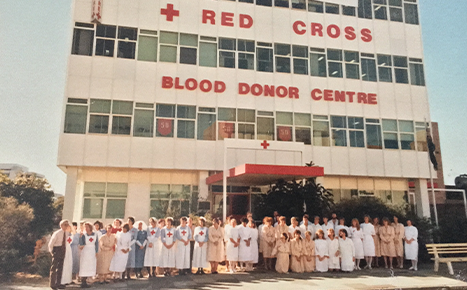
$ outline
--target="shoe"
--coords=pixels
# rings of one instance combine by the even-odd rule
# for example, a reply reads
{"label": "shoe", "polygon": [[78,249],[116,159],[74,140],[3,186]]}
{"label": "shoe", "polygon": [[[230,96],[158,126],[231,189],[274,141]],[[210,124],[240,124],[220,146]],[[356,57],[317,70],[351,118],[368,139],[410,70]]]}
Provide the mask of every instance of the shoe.
{"label": "shoe", "polygon": [[357,269],[359,270],[363,270],[358,266]]}
{"label": "shoe", "polygon": [[64,285],[60,285],[56,288],[59,289],[64,289],[67,287]]}
{"label": "shoe", "polygon": [[367,265],[362,269],[368,269],[369,267],[369,265]]}
{"label": "shoe", "polygon": [[418,268],[416,267],[415,266],[414,271],[418,271]]}
{"label": "shoe", "polygon": [[372,269],[371,265],[368,265],[368,269],[372,270],[370,269]]}
{"label": "shoe", "polygon": [[408,269],[410,270],[414,270],[414,267],[413,266]]}
{"label": "shoe", "polygon": [[215,271],[210,274],[219,274],[217,273],[219,272]]}
{"label": "shoe", "polygon": [[205,274],[206,274],[203,269],[202,271],[201,269],[200,274],[204,275]]}
{"label": "shoe", "polygon": [[403,265],[399,265],[401,266],[398,268],[403,269]]}

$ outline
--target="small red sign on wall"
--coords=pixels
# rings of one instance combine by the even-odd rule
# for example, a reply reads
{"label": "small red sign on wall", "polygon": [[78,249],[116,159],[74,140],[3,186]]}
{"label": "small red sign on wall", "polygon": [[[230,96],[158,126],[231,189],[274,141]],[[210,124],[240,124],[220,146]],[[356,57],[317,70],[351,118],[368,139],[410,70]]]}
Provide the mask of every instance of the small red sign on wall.
{"label": "small red sign on wall", "polygon": [[173,124],[173,120],[169,119],[158,119],[157,122],[157,131],[160,135],[165,136],[170,135],[172,132]]}
{"label": "small red sign on wall", "polygon": [[292,136],[291,131],[291,127],[283,126],[278,126],[278,136],[281,141],[291,141]]}

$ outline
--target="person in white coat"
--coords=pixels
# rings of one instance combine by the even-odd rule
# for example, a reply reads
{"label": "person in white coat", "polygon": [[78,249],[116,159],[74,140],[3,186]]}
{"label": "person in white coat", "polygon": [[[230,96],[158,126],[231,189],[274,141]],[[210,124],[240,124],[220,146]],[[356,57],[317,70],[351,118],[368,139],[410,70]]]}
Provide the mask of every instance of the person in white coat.
{"label": "person in white coat", "polygon": [[129,232],[130,228],[128,224],[124,224],[121,231],[117,232],[116,236],[117,242],[114,256],[112,258],[109,269],[112,272],[114,272],[114,280],[118,279],[123,282],[123,272],[125,272],[128,258],[128,253],[130,252],[132,243],[132,237]]}
{"label": "person in white coat", "polygon": [[230,267],[230,273],[235,273],[236,271],[236,266],[238,261],[239,251],[240,238],[239,231],[237,227],[236,219],[231,217],[230,222],[230,226],[228,231],[226,231],[225,235],[227,239],[226,252],[226,258],[228,261]]}
{"label": "person in white coat", "polygon": [[316,233],[318,230],[322,230],[322,228],[320,224],[319,225],[320,219],[320,217],[319,216],[315,216],[314,219],[314,223],[312,225],[312,229],[313,239],[317,239],[316,234]]}
{"label": "person in white coat", "polygon": [[326,239],[329,240],[329,238],[328,233],[327,235],[329,229],[333,229],[334,231],[334,226],[331,222],[330,224],[329,221],[328,217],[323,217],[323,224],[321,225],[321,229],[322,229],[326,236]]}
{"label": "person in white coat", "polygon": [[247,264],[246,269],[246,271],[253,271],[253,265],[258,263],[259,253],[259,232],[255,225],[254,221],[249,221],[248,226],[250,228],[251,232],[250,231],[251,236],[250,245],[250,260]]}
{"label": "person in white coat", "polygon": [[65,246],[66,248],[64,261],[63,266],[61,282],[62,285],[66,285],[72,283],[72,276],[73,260],[72,253],[71,244],[73,241],[73,234],[71,225],[68,224],[66,231],[66,241]]}
{"label": "person in white coat", "polygon": [[347,233],[347,237],[350,238],[351,236],[350,229],[345,224],[345,219],[344,217],[340,217],[338,223],[339,221],[339,224],[335,226],[335,233],[340,233],[338,232],[342,229],[345,229]]}
{"label": "person in white coat", "polygon": [[146,267],[150,277],[156,276],[156,267],[160,266],[159,263],[159,255],[158,251],[156,244],[160,237],[160,230],[157,223],[157,219],[152,216],[149,220],[149,225],[147,231],[147,241],[148,241],[145,254],[144,262],[144,266]]}
{"label": "person in white coat", "polygon": [[247,226],[248,222],[249,222],[247,218],[242,218],[241,222],[243,223],[238,227],[238,233],[240,237],[240,242],[238,250],[238,258],[240,265],[240,271],[245,271],[246,269],[246,264],[250,262],[251,260],[251,249],[250,251],[251,245],[251,231],[250,227]]}
{"label": "person in white coat", "polygon": [[339,250],[339,242],[337,237],[335,236],[334,229],[330,228],[327,233],[328,233],[328,238],[327,240],[328,244],[329,258],[328,263],[328,267],[331,272],[334,271],[339,271],[340,269],[340,262],[338,250]]}
{"label": "person in white coat", "polygon": [[328,271],[328,267],[329,251],[328,244],[325,238],[325,236],[323,230],[319,229],[316,233],[315,247],[316,261],[316,271],[321,272],[326,272]]}
{"label": "person in white coat", "polygon": [[306,214],[304,216],[303,214],[302,222],[300,226],[299,226],[301,233],[302,239],[305,239],[305,233],[308,231],[310,231],[312,234],[313,237],[313,228],[310,222],[309,221],[309,216],[310,215]]}
{"label": "person in white coat", "polygon": [[340,229],[339,232],[339,251],[338,251],[341,261],[341,270],[344,272],[351,272],[354,270],[355,266],[355,248],[352,239],[348,238],[347,235],[347,230],[345,229]]}
{"label": "person in white coat", "polygon": [[351,222],[352,226],[350,229],[351,233],[351,237],[355,248],[355,270],[361,270],[360,265],[360,260],[364,258],[363,237],[363,233],[360,227],[360,225],[358,219],[354,218]]}
{"label": "person in white coat", "polygon": [[193,235],[195,242],[193,256],[192,266],[198,269],[195,274],[205,274],[203,268],[207,267],[208,263],[207,258],[207,251],[209,234],[208,229],[206,226],[206,219],[203,217],[199,217],[199,226],[194,229],[194,233]]}
{"label": "person in white coat", "polygon": [[364,224],[363,222],[360,226],[362,230],[363,234],[363,241],[364,255],[367,265],[363,268],[367,269],[365,268],[371,269],[372,260],[375,255],[375,244],[374,237],[376,234],[375,229],[373,225],[370,221],[370,217],[369,215],[365,215],[364,220]]}
{"label": "person in white coat", "polygon": [[87,288],[91,287],[87,284],[87,278],[96,276],[97,258],[97,254],[99,247],[98,239],[97,235],[93,231],[93,226],[90,222],[85,222],[85,228],[86,232],[80,237],[80,247],[81,251],[80,258],[80,268],[79,275],[81,278],[81,288]]}
{"label": "person in white coat", "polygon": [[299,230],[301,233],[302,229],[299,227],[299,223],[297,218],[296,217],[292,217],[291,220],[291,225],[289,227],[288,231],[289,235],[289,239],[293,239],[294,238],[294,234],[296,230]]}
{"label": "person in white coat", "polygon": [[418,232],[417,228],[412,225],[412,221],[411,220],[407,220],[407,225],[405,228],[405,235],[404,239],[405,243],[405,252],[406,258],[407,260],[411,260],[412,266],[408,269],[411,270],[418,271],[417,265],[418,263]]}
{"label": "person in white coat", "polygon": [[175,234],[175,239],[177,240],[176,257],[175,266],[179,271],[179,275],[186,275],[189,271],[191,275],[190,260],[190,241],[192,237],[192,233],[191,229],[187,224],[188,220],[187,217],[181,217],[180,220],[180,226],[176,229]]}
{"label": "person in white coat", "polygon": [[164,268],[164,276],[171,276],[171,272],[175,267],[176,243],[175,234],[175,228],[171,225],[173,225],[173,218],[169,216],[166,220],[166,225],[161,231],[161,240],[162,244],[161,257],[161,267]]}

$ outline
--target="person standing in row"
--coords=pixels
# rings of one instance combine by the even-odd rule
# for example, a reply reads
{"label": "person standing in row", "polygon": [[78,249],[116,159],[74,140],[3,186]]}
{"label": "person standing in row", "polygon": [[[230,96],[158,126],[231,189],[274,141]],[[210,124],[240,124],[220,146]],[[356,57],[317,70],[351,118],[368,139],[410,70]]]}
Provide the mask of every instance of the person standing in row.
{"label": "person standing in row", "polygon": [[230,267],[229,262],[227,258],[227,247],[229,242],[229,238],[228,237],[230,234],[231,224],[230,226],[231,219],[234,217],[230,216],[227,216],[225,221],[224,222],[224,239],[225,259],[226,271],[228,272],[230,271]]}
{"label": "person standing in row", "polygon": [[79,252],[80,254],[79,246],[79,242],[80,234],[78,231],[78,224],[75,222],[73,222],[72,241],[70,245],[72,253],[73,266],[72,267],[72,279],[76,279],[78,275],[79,271]]}
{"label": "person standing in row", "polygon": [[175,265],[178,270],[180,275],[187,275],[189,271],[191,275],[190,260],[190,241],[192,237],[192,233],[190,228],[187,225],[188,220],[187,217],[181,217],[180,220],[180,225],[175,231],[175,238],[177,242],[176,256]]}
{"label": "person standing in row", "polygon": [[389,265],[390,269],[393,269],[393,259],[396,255],[396,252],[394,242],[395,233],[394,232],[394,227],[390,226],[389,223],[389,219],[385,217],[384,219],[383,217],[383,226],[379,228],[379,234],[381,241],[381,254],[383,257],[385,265],[385,268],[388,268],[388,259],[389,261]]}
{"label": "person standing in row", "polygon": [[143,278],[142,271],[144,264],[145,255],[147,243],[147,229],[143,228],[143,224],[142,222],[138,222],[138,229],[136,241],[135,254],[135,275],[139,278]]}
{"label": "person standing in row", "polygon": [[349,238],[351,237],[351,233],[349,227],[348,228],[345,224],[345,219],[346,218],[342,217],[340,218],[339,219],[339,223],[340,224],[336,225],[335,230],[336,234],[337,232],[338,234],[341,229],[345,229],[347,233],[347,238]]}
{"label": "person standing in row", "polygon": [[117,243],[115,248],[115,252],[112,258],[109,269],[112,272],[114,272],[114,281],[119,278],[119,281],[123,281],[123,273],[125,272],[128,258],[128,254],[131,249],[132,239],[131,235],[129,232],[130,228],[128,224],[124,224],[121,232],[117,232],[116,237]]}
{"label": "person standing in row", "polygon": [[403,262],[404,250],[403,241],[405,234],[405,230],[403,225],[398,222],[398,217],[394,216],[393,219],[394,223],[391,225],[394,227],[395,231],[394,244],[395,244],[396,256],[397,263],[396,267],[401,268],[403,268]]}
{"label": "person standing in row", "polygon": [[322,230],[322,228],[320,224],[319,225],[320,219],[319,215],[314,217],[314,222],[312,226],[313,240],[317,239],[316,234],[318,230]]}
{"label": "person standing in row", "polygon": [[304,272],[302,263],[302,259],[304,255],[304,250],[300,230],[296,229],[293,234],[293,238],[290,243],[290,255],[291,253],[290,260],[291,258],[290,264],[290,268],[292,272],[298,273],[302,273]]}
{"label": "person standing in row", "polygon": [[193,259],[192,266],[198,269],[196,274],[205,274],[204,269],[207,265],[207,252],[209,232],[208,228],[205,225],[207,220],[203,217],[199,217],[199,226],[194,229],[193,237],[195,242],[193,255]]}
{"label": "person standing in row", "polygon": [[193,273],[191,271],[192,267],[193,259],[195,242],[194,238],[193,234],[194,236],[195,225],[193,225],[193,219],[190,217],[188,217],[187,220],[187,226],[190,228],[192,235],[190,239],[190,264],[189,271],[186,273],[191,274]]}
{"label": "person standing in row", "polygon": [[156,218],[152,217],[149,220],[149,225],[147,231],[147,245],[145,254],[144,259],[144,265],[147,269],[150,278],[151,277],[156,276],[156,267],[160,266],[159,259],[160,254],[157,247],[156,243],[160,238],[160,230],[157,224]]}
{"label": "person standing in row", "polygon": [[321,229],[322,229],[326,236],[326,240],[329,240],[328,231],[329,229],[333,229],[334,231],[334,225],[330,223],[329,222],[328,217],[323,217],[323,224],[321,225]]}
{"label": "person standing in row", "polygon": [[324,235],[324,231],[320,229],[316,233],[315,247],[316,261],[316,271],[321,272],[326,272],[328,271],[328,267],[329,251],[328,244],[326,240]]}
{"label": "person standing in row", "polygon": [[285,216],[281,216],[279,219],[279,223],[276,227],[275,225],[276,233],[276,240],[282,239],[281,238],[282,234],[285,233],[290,237],[289,233],[289,229],[287,225],[286,224],[286,218]]}
{"label": "person standing in row", "polygon": [[370,217],[369,215],[365,215],[364,219],[364,223],[360,224],[363,234],[363,241],[364,255],[366,262],[365,270],[366,269],[371,269],[372,260],[375,255],[375,244],[374,239],[375,231],[374,227],[370,222]]}
{"label": "person standing in row", "polygon": [[375,235],[373,236],[375,247],[375,254],[374,265],[377,267],[379,267],[379,259],[381,256],[381,243],[379,231],[380,227],[379,219],[380,218],[377,217],[373,218],[373,224],[375,231]]}
{"label": "person standing in row", "polygon": [[276,243],[274,248],[272,252],[272,255],[277,257],[275,268],[275,270],[279,273],[287,273],[289,269],[289,264],[290,264],[289,260],[290,250],[290,244],[288,241],[288,233],[282,233],[279,239]]}
{"label": "person standing in row", "polygon": [[327,239],[328,244],[329,256],[328,267],[331,272],[334,271],[339,271],[340,269],[339,248],[339,243],[338,239],[335,235],[334,229],[329,228],[331,229],[328,229],[328,241]]}
{"label": "person standing in row", "polygon": [[312,232],[313,230],[312,226],[309,221],[309,216],[310,215],[306,214],[304,216],[303,214],[302,222],[304,222],[300,225],[300,229],[301,233],[303,239],[305,239],[305,233],[308,231]]}
{"label": "person standing in row", "polygon": [[129,280],[131,279],[131,269],[135,269],[135,262],[136,244],[136,240],[138,231],[134,226],[135,221],[134,217],[130,216],[129,218],[128,216],[127,222],[130,228],[129,232],[131,235],[132,242],[131,243],[131,249],[128,256],[127,267],[126,275],[126,279]]}
{"label": "person standing in row", "polygon": [[71,247],[73,232],[72,228],[69,224],[66,230],[66,242],[65,244],[66,248],[64,261],[62,274],[61,283],[62,285],[66,285],[72,283],[72,276],[73,260],[73,256]]}
{"label": "person standing in row", "polygon": [[214,218],[212,221],[213,225],[209,229],[208,233],[209,239],[208,237],[207,259],[211,265],[211,274],[218,274],[218,264],[225,260],[224,247],[224,232],[222,227],[220,227],[220,222],[218,218]]}
{"label": "person standing in row", "polygon": [[353,240],[347,237],[347,230],[345,229],[340,229],[339,232],[340,239],[339,240],[339,255],[341,259],[341,270],[344,272],[351,272],[354,270],[355,266],[355,249],[354,245]]}
{"label": "person standing in row", "polygon": [[274,257],[272,253],[274,249],[276,241],[276,232],[272,224],[274,220],[270,217],[266,217],[265,220],[266,224],[265,225],[262,229],[261,236],[261,240],[263,253],[263,257],[266,271],[267,270],[272,270],[272,261]]}
{"label": "person standing in row", "polygon": [[333,226],[336,234],[337,234],[336,236],[338,237],[338,233],[339,233],[337,229],[336,231],[336,227],[339,223],[339,219],[338,221],[337,215],[336,213],[332,213],[331,216],[331,220],[329,221]]}
{"label": "person standing in row", "polygon": [[110,265],[115,252],[116,236],[111,232],[112,228],[110,224],[106,226],[106,234],[102,235],[99,239],[99,251],[97,257],[97,272],[99,279],[100,284],[108,283],[107,277],[110,273]]}
{"label": "person standing in row", "polygon": [[360,265],[360,260],[364,258],[363,237],[363,233],[361,229],[360,230],[360,225],[358,219],[355,218],[351,220],[352,226],[350,229],[351,233],[351,237],[355,248],[355,270],[361,270]]}
{"label": "person standing in row", "polygon": [[300,230],[299,225],[298,219],[296,217],[292,217],[291,220],[291,225],[289,227],[289,238],[292,239],[294,238],[294,234],[296,230]]}
{"label": "person standing in row", "polygon": [[91,287],[87,284],[87,278],[91,278],[96,275],[97,255],[99,247],[99,243],[97,235],[93,231],[93,226],[90,222],[85,222],[85,228],[86,232],[80,238],[80,247],[81,251],[80,256],[80,268],[79,275],[81,278],[81,288],[87,288]]}
{"label": "person standing in row", "polygon": [[226,237],[228,240],[226,248],[226,257],[228,261],[230,270],[230,273],[235,273],[238,260],[239,252],[240,237],[238,228],[237,227],[236,219],[235,218],[231,218],[230,222],[230,226],[227,235],[226,233]]}
{"label": "person standing in row", "polygon": [[241,271],[245,271],[246,265],[251,259],[250,255],[251,251],[250,252],[251,242],[251,229],[247,226],[248,222],[248,218],[242,218],[241,222],[242,222],[240,226],[238,227],[238,231],[240,239],[239,248],[238,247],[239,256],[238,258],[240,266]]}
{"label": "person standing in row", "polygon": [[305,239],[303,240],[304,250],[305,255],[303,258],[303,268],[305,272],[309,273],[314,271],[315,269],[315,243],[312,238],[312,234],[310,231],[306,231],[305,234]]}
{"label": "person standing in row", "polygon": [[52,256],[52,265],[50,271],[50,284],[49,284],[52,289],[58,289],[58,287],[62,287],[61,279],[62,279],[63,266],[66,252],[66,241],[67,237],[66,230],[69,224],[68,220],[62,220],[60,223],[60,229],[54,232],[52,235],[48,245],[48,249]]}
{"label": "person standing in row", "polygon": [[122,231],[122,221],[120,219],[116,219],[113,221],[112,234],[117,234],[117,233]]}
{"label": "person standing in row", "polygon": [[411,260],[412,266],[408,269],[416,271],[418,270],[417,266],[418,262],[418,232],[417,228],[412,225],[412,221],[411,220],[407,220],[407,225],[404,232],[405,234],[404,240],[405,242],[405,251],[406,259]]}
{"label": "person standing in row", "polygon": [[164,276],[171,276],[171,272],[175,267],[176,243],[175,234],[175,230],[172,225],[173,223],[173,218],[169,216],[166,220],[166,225],[161,231],[161,241],[163,245],[161,252],[161,267],[164,268]]}
{"label": "person standing in row", "polygon": [[255,221],[249,221],[248,226],[250,229],[251,234],[250,247],[250,259],[247,264],[246,269],[248,271],[253,271],[253,265],[258,263],[259,257],[259,245],[258,243],[259,233],[254,222]]}

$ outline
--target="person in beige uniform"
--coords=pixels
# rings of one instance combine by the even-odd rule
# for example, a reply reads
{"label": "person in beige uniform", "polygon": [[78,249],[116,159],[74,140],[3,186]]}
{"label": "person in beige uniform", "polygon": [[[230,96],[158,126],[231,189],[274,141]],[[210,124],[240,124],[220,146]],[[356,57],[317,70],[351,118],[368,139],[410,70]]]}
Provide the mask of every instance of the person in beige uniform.
{"label": "person in beige uniform", "polygon": [[66,287],[60,283],[61,281],[64,261],[66,249],[66,237],[67,239],[66,230],[69,225],[69,220],[62,220],[60,223],[60,229],[54,232],[52,235],[48,245],[48,249],[52,256],[52,265],[50,269],[50,287],[53,289],[63,289]]}
{"label": "person in beige uniform", "polygon": [[97,272],[99,279],[100,284],[107,283],[109,282],[106,279],[110,272],[109,268],[112,259],[115,252],[116,239],[115,235],[111,233],[112,227],[109,223],[106,227],[107,232],[99,238],[99,251],[97,255]]}
{"label": "person in beige uniform", "polygon": [[208,233],[208,238],[207,259],[211,265],[211,274],[218,274],[218,264],[223,261],[224,261],[225,257],[224,248],[224,232],[222,227],[220,227],[220,222],[218,218],[214,218],[212,221],[213,225],[209,228]]}
{"label": "person in beige uniform", "polygon": [[263,226],[260,234],[261,236],[260,242],[262,243],[262,248],[264,261],[266,270],[272,270],[272,261],[274,257],[272,253],[273,250],[275,246],[276,239],[275,235],[276,231],[272,224],[274,220],[270,217],[266,217],[265,220],[265,226]]}
{"label": "person in beige uniform", "polygon": [[389,222],[388,218],[383,218],[383,226],[379,227],[379,233],[381,241],[381,255],[383,256],[385,264],[385,268],[388,268],[388,264],[387,261],[389,258],[389,265],[392,270],[393,266],[393,259],[396,255],[396,252],[394,242],[395,235],[394,231],[394,227],[390,226],[389,227]]}
{"label": "person in beige uniform", "polygon": [[378,217],[374,217],[376,218],[373,218],[373,224],[375,231],[375,235],[373,236],[375,247],[375,259],[373,260],[374,264],[374,266],[379,267],[379,259],[381,256],[381,242],[379,232],[380,226],[380,222]]}
{"label": "person in beige uniform", "polygon": [[401,268],[403,268],[403,264],[404,248],[403,240],[405,235],[405,229],[404,225],[400,224],[398,221],[398,217],[394,216],[393,218],[394,222],[392,225],[394,227],[395,231],[395,236],[394,241],[396,253],[396,257],[397,263],[396,267]]}
{"label": "person in beige uniform", "polygon": [[279,219],[279,224],[275,227],[276,231],[276,241],[279,241],[281,238],[283,233],[286,233],[289,237],[289,228],[286,224],[286,218],[285,216],[281,216]]}

